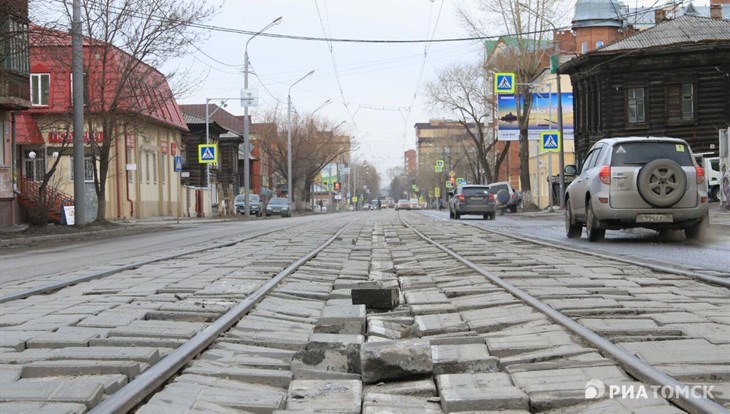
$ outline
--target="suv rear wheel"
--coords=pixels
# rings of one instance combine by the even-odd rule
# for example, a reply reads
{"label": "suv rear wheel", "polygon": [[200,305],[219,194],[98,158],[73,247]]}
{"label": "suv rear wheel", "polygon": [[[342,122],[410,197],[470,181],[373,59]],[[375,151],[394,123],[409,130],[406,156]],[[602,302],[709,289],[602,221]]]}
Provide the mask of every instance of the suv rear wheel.
{"label": "suv rear wheel", "polygon": [[581,237],[582,229],[582,225],[577,223],[576,222],[571,209],[570,205],[569,200],[566,199],[565,222],[566,237],[576,239]]}
{"label": "suv rear wheel", "polygon": [[601,228],[599,222],[596,218],[592,206],[592,202],[589,198],[586,203],[586,231],[588,236],[588,240],[592,242],[599,241],[604,239],[606,230]]}
{"label": "suv rear wheel", "polygon": [[637,185],[639,193],[646,202],[657,207],[669,207],[677,203],[684,196],[687,185],[687,180],[685,172],[679,164],[672,160],[668,159],[656,159],[646,164],[640,171],[638,176]]}

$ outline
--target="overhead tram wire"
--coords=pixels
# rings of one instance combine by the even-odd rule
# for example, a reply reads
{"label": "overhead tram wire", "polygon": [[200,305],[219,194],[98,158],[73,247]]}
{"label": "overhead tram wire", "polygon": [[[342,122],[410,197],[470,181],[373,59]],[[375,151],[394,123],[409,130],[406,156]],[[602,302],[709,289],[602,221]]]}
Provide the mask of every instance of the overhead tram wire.
{"label": "overhead tram wire", "polygon": [[[312,41],[356,43],[395,44],[422,43],[439,43],[462,42],[492,40],[507,36],[509,34],[503,34],[465,37],[461,38],[425,39],[380,39],[326,38],[309,36],[289,35],[270,33],[263,33],[258,36],[282,39]],[[206,30],[239,34],[250,36],[258,32],[252,31],[198,23],[192,23],[187,26]],[[131,15],[135,15],[140,18],[149,18],[166,21],[171,20],[152,15],[148,15],[138,12],[127,12]],[[528,35],[542,33],[552,33],[554,29],[549,29],[523,32],[524,35]],[[643,9],[642,10],[627,14],[626,17],[642,14],[653,10]],[[570,29],[572,26],[563,26],[554,28],[560,30]],[[51,0],[62,4],[64,0]],[[657,6],[654,10],[662,9],[664,7]],[[93,0],[88,3],[95,3]],[[678,3],[683,4],[684,0]]]}

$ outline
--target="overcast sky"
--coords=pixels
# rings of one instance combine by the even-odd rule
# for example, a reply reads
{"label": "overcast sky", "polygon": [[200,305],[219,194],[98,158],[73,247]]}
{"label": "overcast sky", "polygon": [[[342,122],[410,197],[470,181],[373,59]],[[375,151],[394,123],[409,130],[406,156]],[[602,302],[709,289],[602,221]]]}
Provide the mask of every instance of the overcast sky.
{"label": "overcast sky", "polygon": [[[256,114],[279,103],[285,109],[288,90],[292,83],[313,69],[314,74],[296,85],[291,92],[293,104],[298,113],[311,113],[328,99],[332,101],[315,114],[327,118],[334,124],[346,121],[339,129],[354,137],[359,144],[360,157],[376,164],[382,174],[388,168],[402,164],[404,150],[415,147],[414,122],[427,122],[432,113],[424,102],[425,84],[434,79],[437,68],[458,61],[478,59],[481,52],[474,42],[445,43],[433,44],[425,57],[426,44],[377,44],[292,40],[257,36],[249,45],[250,62],[257,76],[249,75],[249,86],[258,90],[260,106],[251,110],[254,122],[258,121]],[[281,24],[269,29],[267,33],[317,37],[361,39],[418,39],[468,37],[466,31],[461,28],[454,14],[456,2],[452,0],[367,0],[228,0],[209,25],[257,31],[279,16],[283,17]],[[206,98],[238,97],[243,84],[243,64],[244,46],[249,36],[212,31],[210,38],[200,47],[210,58],[199,52],[184,61],[206,76],[195,93],[182,99],[181,103],[204,103]],[[226,109],[235,114],[244,113],[239,101],[233,99]]]}
{"label": "overcast sky", "polygon": [[[249,87],[258,90],[260,106],[251,110],[254,122],[261,121],[256,115],[276,105],[286,108],[287,91],[292,84],[311,70],[316,73],[294,86],[291,94],[294,107],[299,114],[311,113],[328,99],[333,101],[318,111],[317,116],[325,117],[335,124],[346,121],[340,128],[359,143],[359,157],[375,164],[384,179],[387,168],[403,164],[403,151],[415,147],[414,123],[441,116],[426,105],[425,85],[434,79],[439,68],[459,62],[482,59],[479,43],[471,42],[432,43],[426,55],[427,44],[385,44],[347,43],[283,39],[258,36],[249,45],[250,62],[257,76],[249,75]],[[469,0],[227,0],[208,24],[257,32],[278,17],[283,17],[281,24],[269,29],[267,33],[313,37],[391,40],[461,38],[470,36],[455,16],[456,6]],[[198,88],[192,95],[181,98],[180,103],[204,103],[206,98],[236,98],[243,87],[243,66],[244,46],[250,35],[211,31],[209,39],[181,63],[203,76]],[[573,11],[574,0],[567,0],[566,12],[558,25],[569,24]],[[226,110],[238,115],[244,114],[239,100],[231,99]],[[631,0],[631,6],[658,4],[649,0]],[[488,29],[488,34],[499,34],[499,28]]]}

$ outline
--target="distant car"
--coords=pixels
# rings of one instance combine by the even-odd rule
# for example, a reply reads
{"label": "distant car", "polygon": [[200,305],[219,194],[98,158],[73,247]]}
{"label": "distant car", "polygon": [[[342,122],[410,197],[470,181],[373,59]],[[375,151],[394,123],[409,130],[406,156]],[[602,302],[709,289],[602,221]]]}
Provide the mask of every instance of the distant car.
{"label": "distant car", "polygon": [[395,208],[396,206],[396,205],[395,201],[391,200],[389,200],[387,204],[387,208]]}
{"label": "distant car", "polygon": [[395,206],[396,211],[397,210],[402,210],[400,209],[406,210],[410,210],[410,204],[409,200],[405,199],[400,199]]}
{"label": "distant car", "polygon": [[457,187],[449,201],[449,208],[450,218],[459,220],[462,215],[480,215],[485,219],[491,220],[495,218],[496,210],[495,194],[490,193],[490,187],[486,185],[465,184]]}
{"label": "distant car", "polygon": [[283,217],[291,217],[291,208],[286,198],[277,198],[279,197],[270,199],[266,207],[265,214],[267,217],[273,215],[279,215]]}
{"label": "distant car", "polygon": [[517,207],[522,203],[521,194],[512,187],[510,183],[505,181],[506,182],[498,182],[489,184],[489,192],[494,195],[496,200],[498,209],[508,210],[514,213],[517,211]]}
{"label": "distant car", "polygon": [[368,202],[367,202],[363,204],[362,207],[363,210],[370,210],[371,206],[372,205]]}
{"label": "distant car", "polygon": [[420,206],[418,201],[419,200],[414,198],[409,200],[410,208],[412,210],[416,210],[420,208]]}
{"label": "distant car", "polygon": [[696,164],[689,146],[683,139],[660,137],[603,138],[590,149],[574,181],[567,187],[566,196],[565,221],[566,237],[579,239],[585,225],[589,242],[604,239],[606,229],[641,227],[657,230],[683,229],[687,239],[703,238],[709,223],[708,188],[704,169]]}
{"label": "distant car", "polygon": [[[259,217],[262,215],[262,204],[259,195],[255,194],[249,194],[249,199],[250,205],[249,210],[249,214]],[[236,196],[234,200],[235,208],[237,213],[241,214],[245,214],[245,195],[241,194]]]}

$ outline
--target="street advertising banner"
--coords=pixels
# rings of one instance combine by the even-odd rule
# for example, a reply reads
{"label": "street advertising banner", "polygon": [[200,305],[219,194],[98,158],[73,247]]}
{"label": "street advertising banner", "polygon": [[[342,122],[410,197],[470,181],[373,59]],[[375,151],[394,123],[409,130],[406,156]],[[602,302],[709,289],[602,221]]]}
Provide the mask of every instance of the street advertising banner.
{"label": "street advertising banner", "polygon": [[[556,93],[551,94],[545,93],[533,93],[533,102],[530,114],[528,130],[528,140],[539,140],[541,131],[557,130],[557,118],[558,98]],[[516,100],[514,95],[498,95],[498,113],[497,117],[498,127],[498,140],[505,141],[519,141],[519,126],[517,120]],[[573,112],[573,93],[562,93],[563,127],[563,138],[567,140],[573,140],[574,119]]]}

